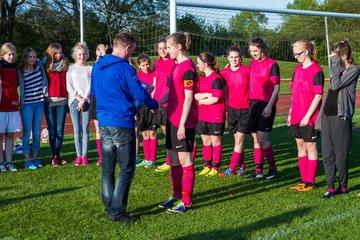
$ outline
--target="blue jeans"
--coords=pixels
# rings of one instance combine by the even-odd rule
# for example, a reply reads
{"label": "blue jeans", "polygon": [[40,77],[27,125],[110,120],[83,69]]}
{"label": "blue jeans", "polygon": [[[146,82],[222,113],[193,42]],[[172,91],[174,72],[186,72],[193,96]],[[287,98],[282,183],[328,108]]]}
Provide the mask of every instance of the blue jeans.
{"label": "blue jeans", "polygon": [[[87,156],[89,137],[89,123],[90,121],[89,116],[89,103],[85,102],[83,111],[79,111],[76,109],[78,105],[79,101],[78,100],[74,100],[70,105],[70,113],[74,129],[74,139],[77,156]],[[82,124],[80,118],[82,114]]]}
{"label": "blue jeans", "polygon": [[66,115],[68,111],[68,105],[54,106],[49,107],[49,102],[45,102],[45,106],[44,110],[48,127],[49,137],[49,141],[51,148],[53,156],[60,156],[60,151],[62,146],[64,133],[64,127]]}
{"label": "blue jeans", "polygon": [[29,154],[30,152],[30,147],[29,142],[31,130],[32,132],[32,152],[39,152],[40,146],[40,142],[41,122],[44,111],[44,102],[42,101],[40,102],[24,104],[23,108],[20,111],[22,120],[23,128],[23,135],[22,139],[23,151],[24,154]]}
{"label": "blue jeans", "polygon": [[[135,170],[136,155],[135,152],[135,132],[134,128],[104,127],[100,127],[100,131],[102,144],[102,197],[105,209],[110,216],[116,216],[124,213],[126,208],[131,183],[134,176]],[[115,185],[115,174],[116,162],[118,162],[120,170]]]}

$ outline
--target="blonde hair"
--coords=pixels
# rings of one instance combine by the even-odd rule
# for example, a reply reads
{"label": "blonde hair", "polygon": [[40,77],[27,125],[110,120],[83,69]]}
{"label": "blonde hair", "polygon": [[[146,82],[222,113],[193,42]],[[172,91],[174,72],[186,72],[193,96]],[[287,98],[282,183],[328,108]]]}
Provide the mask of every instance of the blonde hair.
{"label": "blonde hair", "polygon": [[297,45],[297,46],[301,45],[302,46],[308,51],[308,55],[307,55],[312,61],[316,61],[317,52],[316,49],[314,42],[310,42],[304,39],[301,39],[297,41],[292,45],[293,47]]}
{"label": "blonde hair", "polygon": [[15,45],[11,43],[7,42],[3,44],[0,49],[0,59],[3,59],[3,56],[12,51],[14,51],[16,56],[16,50],[17,52]]}
{"label": "blonde hair", "polygon": [[180,50],[184,51],[189,52],[190,48],[191,42],[190,34],[187,32],[177,32],[170,34],[166,39],[166,40],[170,40],[171,39],[173,44],[178,44],[182,47],[181,48]]}
{"label": "blonde hair", "polygon": [[[61,45],[57,43],[51,43],[48,47],[45,54],[46,56],[46,60],[45,69],[48,74],[52,72],[53,72],[53,66],[55,58],[55,54],[57,50],[62,49]],[[62,67],[63,71],[67,71],[69,65],[69,61],[65,58],[64,54],[62,54],[63,65]]]}
{"label": "blonde hair", "polygon": [[83,49],[86,53],[87,57],[86,58],[87,61],[89,57],[89,50],[86,43],[84,42],[80,42],[76,44],[72,49],[72,55],[71,55],[74,60],[76,61],[76,55],[78,50],[82,50]]}

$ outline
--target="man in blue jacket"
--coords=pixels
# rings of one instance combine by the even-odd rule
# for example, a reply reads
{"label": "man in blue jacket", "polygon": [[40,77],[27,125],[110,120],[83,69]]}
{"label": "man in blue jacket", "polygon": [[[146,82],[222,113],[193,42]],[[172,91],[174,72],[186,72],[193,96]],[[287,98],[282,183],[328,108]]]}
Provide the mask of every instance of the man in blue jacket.
{"label": "man in blue jacket", "polygon": [[[113,42],[113,53],[100,57],[93,67],[92,73],[91,94],[96,97],[96,112],[100,130],[102,145],[103,160],[102,167],[102,198],[107,212],[111,221],[120,222],[132,222],[138,220],[134,217],[132,217],[125,213],[131,182],[134,176],[136,156],[135,153],[135,144],[134,117],[136,109],[134,102],[136,100],[142,105],[152,109],[158,109],[158,104],[141,85],[134,68],[129,64],[128,59],[134,51],[136,44],[135,38],[129,33],[122,32],[117,35]],[[115,172],[116,162],[118,162],[120,169],[119,175],[115,183]]]}

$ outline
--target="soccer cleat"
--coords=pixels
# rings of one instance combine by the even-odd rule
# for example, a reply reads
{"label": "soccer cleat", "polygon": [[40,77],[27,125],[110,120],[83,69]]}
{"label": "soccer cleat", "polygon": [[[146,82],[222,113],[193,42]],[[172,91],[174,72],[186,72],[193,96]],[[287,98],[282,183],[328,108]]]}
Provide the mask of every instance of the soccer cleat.
{"label": "soccer cleat", "polygon": [[136,165],[143,161],[143,160],[137,158],[135,163]]}
{"label": "soccer cleat", "polygon": [[218,174],[218,170],[216,170],[213,168],[205,175],[208,176],[217,176]]}
{"label": "soccer cleat", "polygon": [[137,166],[135,167],[145,167],[145,165],[150,161],[144,160],[139,163],[135,165]]}
{"label": "soccer cleat", "polygon": [[267,175],[266,174],[266,179],[271,179],[276,177],[276,170],[270,169],[269,168]]}
{"label": "soccer cleat", "polygon": [[37,159],[33,159],[32,162],[37,168],[39,168],[43,167],[42,163]]}
{"label": "soccer cleat", "polygon": [[338,194],[336,195],[341,194],[347,194],[348,193],[348,189],[346,188],[338,188],[335,190],[335,194]]}
{"label": "soccer cleat", "polygon": [[226,171],[219,173],[219,176],[223,177],[227,176],[231,176],[235,174],[230,170],[232,169],[227,169]]}
{"label": "soccer cleat", "polygon": [[84,166],[89,164],[89,162],[87,156],[83,156],[82,158],[81,156],[81,164],[84,165]]}
{"label": "soccer cleat", "polygon": [[148,161],[146,165],[143,167],[147,168],[151,168],[156,166],[156,162],[152,161]]}
{"label": "soccer cleat", "polygon": [[208,174],[211,170],[212,169],[208,167],[204,167],[203,170],[197,175],[202,176]]}
{"label": "soccer cleat", "polygon": [[302,188],[301,188],[297,190],[303,192],[307,192],[312,191],[315,187],[315,185],[310,183],[305,183],[305,186]]}
{"label": "soccer cleat", "polygon": [[52,166],[54,167],[58,167],[59,166],[59,162],[58,157],[53,157],[51,161],[52,161]]}
{"label": "soccer cleat", "polygon": [[294,186],[290,187],[290,190],[298,190],[304,187],[306,185],[303,183],[299,183],[301,184],[298,184]]}
{"label": "soccer cleat", "polygon": [[171,214],[176,213],[184,213],[191,207],[191,203],[190,206],[187,206],[181,201],[174,206],[175,207],[169,208],[167,209],[166,212]]}
{"label": "soccer cleat", "polygon": [[157,172],[165,172],[170,170],[171,169],[170,165],[168,165],[165,163],[159,166],[154,170]]}
{"label": "soccer cleat", "polygon": [[0,163],[0,172],[6,172],[7,168],[6,170],[6,167],[4,163]]}
{"label": "soccer cleat", "polygon": [[242,176],[246,174],[246,171],[242,168],[240,168],[237,173],[237,175],[238,175]]}
{"label": "soccer cleat", "polygon": [[334,196],[335,196],[336,193],[335,192],[331,192],[327,191],[323,196],[324,199],[328,199]]}
{"label": "soccer cleat", "polygon": [[264,174],[261,172],[260,173],[255,171],[254,173],[246,177],[249,178],[259,178],[257,179],[265,178]]}
{"label": "soccer cleat", "polygon": [[12,171],[13,172],[18,171],[14,164],[13,165],[10,161],[10,163],[7,163],[6,166],[7,170]]}
{"label": "soccer cleat", "polygon": [[33,162],[31,160],[26,160],[24,165],[26,169],[30,169],[33,170],[38,168],[33,164]]}
{"label": "soccer cleat", "polygon": [[169,200],[158,205],[161,208],[170,208],[177,204],[177,203],[181,201],[181,200],[178,199],[173,197],[170,197]]}
{"label": "soccer cleat", "polygon": [[124,213],[116,216],[110,216],[109,219],[110,221],[115,222],[134,222],[138,220],[139,219],[134,217],[127,215],[129,214]]}
{"label": "soccer cleat", "polygon": [[82,157],[78,156],[78,158],[77,156],[74,162],[74,165],[77,166],[81,165],[82,163]]}

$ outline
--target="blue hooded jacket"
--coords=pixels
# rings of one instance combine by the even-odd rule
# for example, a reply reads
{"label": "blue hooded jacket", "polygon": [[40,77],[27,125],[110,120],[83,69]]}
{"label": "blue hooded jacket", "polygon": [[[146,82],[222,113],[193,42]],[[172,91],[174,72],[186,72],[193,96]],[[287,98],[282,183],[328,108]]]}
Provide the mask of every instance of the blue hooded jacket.
{"label": "blue hooded jacket", "polygon": [[134,102],[138,101],[140,105],[145,106],[151,109],[158,109],[158,103],[152,99],[148,92],[143,88],[134,68],[129,63],[127,59],[117,57],[108,53],[100,58],[94,65],[92,70],[91,95],[96,97],[96,113],[99,126],[110,126],[126,128],[134,128],[134,116],[136,112],[136,107]]}

